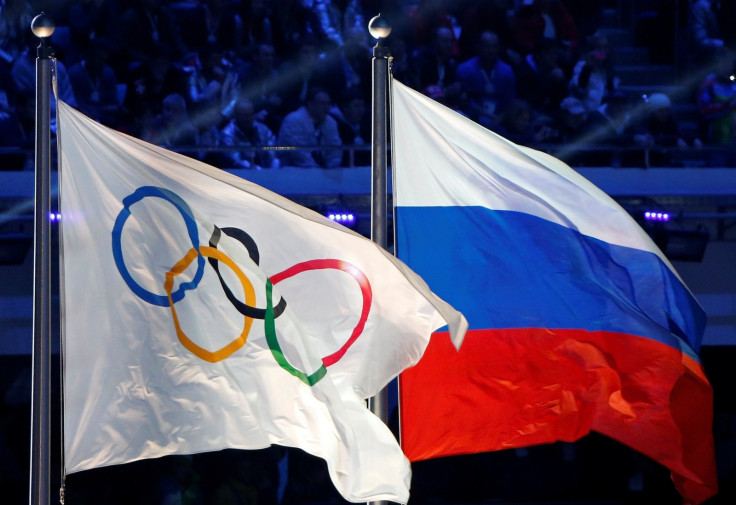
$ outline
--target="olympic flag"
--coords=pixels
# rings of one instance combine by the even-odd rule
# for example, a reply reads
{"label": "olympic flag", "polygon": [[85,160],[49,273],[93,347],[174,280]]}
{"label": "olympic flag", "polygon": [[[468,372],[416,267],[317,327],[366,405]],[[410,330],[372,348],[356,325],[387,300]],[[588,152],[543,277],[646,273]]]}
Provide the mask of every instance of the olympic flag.
{"label": "olympic flag", "polygon": [[61,218],[65,468],[67,473],[171,454],[189,454],[229,448],[256,449],[275,444],[297,447],[326,460],[335,487],[349,501],[387,500],[407,502],[410,465],[388,427],[367,409],[365,402],[405,368],[418,361],[432,332],[448,322],[459,346],[464,329],[462,316],[430,292],[420,278],[374,243],[317,214],[235,176],[103,127],[63,103],[59,103],[60,203]]}
{"label": "olympic flag", "polygon": [[704,313],[668,261],[634,220],[609,197],[560,161],[542,153],[513,144],[394,80],[392,117],[395,216],[397,220],[397,250],[400,258],[421,275],[433,290],[465,314],[470,327],[459,353],[447,345],[449,341],[435,335],[419,364],[403,373],[400,379],[402,448],[411,460],[575,440],[593,430],[614,438],[670,468],[677,490],[691,503],[699,503],[717,490],[712,431],[712,391],[697,355],[704,324]]}

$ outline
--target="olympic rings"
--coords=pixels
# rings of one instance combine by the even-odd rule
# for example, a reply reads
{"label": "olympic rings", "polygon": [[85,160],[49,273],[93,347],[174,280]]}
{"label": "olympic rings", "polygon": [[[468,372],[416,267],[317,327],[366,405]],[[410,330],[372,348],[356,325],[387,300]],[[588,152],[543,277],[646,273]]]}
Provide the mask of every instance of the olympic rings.
{"label": "olympic rings", "polygon": [[253,321],[253,317],[245,317],[243,330],[239,337],[217,351],[211,352],[191,341],[181,328],[171,293],[175,276],[181,274],[196,257],[204,257],[214,258],[226,264],[237,276],[243,286],[246,302],[255,302],[255,291],[252,284],[235,263],[227,256],[215,248],[202,246],[198,252],[195,248],[190,249],[183,259],[178,262],[166,275],[164,286],[167,293],[177,336],[184,347],[203,360],[213,363],[223,360],[245,345]]}
{"label": "olympic rings", "polygon": [[[309,386],[313,386],[327,374],[326,368],[338,362],[363,332],[372,302],[372,291],[367,277],[355,266],[345,261],[334,259],[319,259],[299,263],[265,280],[266,309],[255,308],[256,296],[254,287],[236,263],[228,256],[217,248],[223,232],[244,246],[253,262],[258,266],[260,258],[256,242],[243,230],[236,228],[220,228],[215,225],[208,246],[200,246],[197,225],[191,208],[181,197],[167,189],[144,185],[122,200],[123,208],[117,216],[112,232],[113,257],[118,270],[131,291],[143,300],[157,306],[170,306],[177,337],[184,347],[201,359],[213,363],[223,360],[244,346],[254,319],[263,319],[266,340],[273,356],[279,366]],[[323,358],[319,368],[310,374],[301,371],[289,363],[282,350],[276,332],[275,321],[286,309],[286,301],[283,297],[275,307],[272,298],[273,286],[286,279],[303,272],[321,269],[335,269],[348,273],[359,285],[363,301],[360,318],[347,341],[334,353]],[[131,214],[130,207],[148,196],[160,198],[174,205],[184,220],[193,247],[165,275],[164,288],[166,295],[157,294],[145,289],[136,282],[127,270],[122,251],[122,230]],[[174,304],[184,298],[186,291],[196,288],[203,277],[205,257],[216,272],[226,297],[244,317],[243,330],[239,336],[218,350],[210,351],[193,342],[182,330]],[[219,270],[219,262],[223,262],[236,274],[244,290],[245,302],[238,300],[227,285]],[[197,269],[192,280],[180,283],[178,290],[173,290],[174,278],[186,270],[196,257]]]}
{"label": "olympic rings", "polygon": [[[166,189],[150,186],[143,186],[127,197],[123,199],[123,207],[114,224],[112,232],[112,241],[113,255],[117,268],[127,285],[137,296],[151,304],[166,307],[169,303],[169,297],[165,295],[159,295],[145,289],[136,282],[127,270],[123,256],[122,247],[122,231],[126,221],[131,216],[130,206],[146,197],[156,197],[166,200],[176,207],[184,219],[192,246],[196,249],[199,242],[197,227],[192,211],[186,202],[174,193]],[[204,273],[204,258],[200,255],[197,259],[197,270],[194,277],[191,281],[182,283],[176,291],[170,295],[174,302],[180,301],[184,296],[187,290],[196,288]]]}

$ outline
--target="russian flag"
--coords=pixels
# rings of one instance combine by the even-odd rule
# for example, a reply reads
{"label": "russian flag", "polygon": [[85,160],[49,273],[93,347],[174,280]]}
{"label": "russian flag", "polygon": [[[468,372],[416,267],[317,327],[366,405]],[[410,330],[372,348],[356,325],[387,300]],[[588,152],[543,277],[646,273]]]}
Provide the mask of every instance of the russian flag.
{"label": "russian flag", "polygon": [[410,460],[497,450],[560,441],[574,441],[593,430],[623,443],[670,468],[676,488],[687,503],[698,504],[718,492],[712,431],[712,390],[697,356],[706,316],[665,256],[625,210],[604,193],[559,160],[538,151],[518,146],[394,80],[392,84],[392,145],[397,255],[426,280],[432,290],[466,315],[470,328],[458,352],[444,334],[435,334],[419,364],[400,375],[401,445]]}

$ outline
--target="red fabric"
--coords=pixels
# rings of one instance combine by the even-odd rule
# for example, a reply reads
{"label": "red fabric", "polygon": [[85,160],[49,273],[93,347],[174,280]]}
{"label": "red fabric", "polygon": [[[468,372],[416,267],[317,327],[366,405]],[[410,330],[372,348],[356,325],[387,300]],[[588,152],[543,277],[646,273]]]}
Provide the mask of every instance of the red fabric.
{"label": "red fabric", "polygon": [[561,441],[575,441],[593,430],[627,445],[669,468],[676,487],[687,503],[698,504],[718,492],[712,431],[712,390],[699,363],[674,348],[649,339],[613,333],[576,330],[509,329],[469,331],[459,352],[455,351],[446,333],[435,334],[421,361],[400,376],[401,447],[411,461],[443,456],[484,452]]}

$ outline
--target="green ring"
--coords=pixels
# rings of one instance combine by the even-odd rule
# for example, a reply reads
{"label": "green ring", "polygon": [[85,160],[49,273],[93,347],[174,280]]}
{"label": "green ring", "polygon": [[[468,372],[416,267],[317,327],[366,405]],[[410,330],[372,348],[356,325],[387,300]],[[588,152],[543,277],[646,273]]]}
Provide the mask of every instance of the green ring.
{"label": "green ring", "polygon": [[327,371],[324,363],[313,373],[309,375],[295,368],[289,363],[284,355],[276,336],[274,311],[272,299],[272,290],[273,286],[271,281],[267,278],[266,285],[266,308],[264,322],[265,333],[267,342],[273,356],[277,363],[285,370],[309,386],[313,386],[318,382],[326,375]]}

